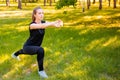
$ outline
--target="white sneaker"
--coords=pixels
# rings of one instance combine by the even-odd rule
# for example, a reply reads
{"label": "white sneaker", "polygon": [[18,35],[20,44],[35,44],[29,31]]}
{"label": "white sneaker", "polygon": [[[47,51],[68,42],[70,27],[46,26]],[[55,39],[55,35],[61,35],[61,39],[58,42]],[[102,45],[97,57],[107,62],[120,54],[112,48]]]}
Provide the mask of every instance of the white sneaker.
{"label": "white sneaker", "polygon": [[18,55],[17,57],[14,52],[11,56],[13,58],[18,60],[19,62],[21,60]]}
{"label": "white sneaker", "polygon": [[48,77],[44,70],[42,71],[38,71],[39,75],[43,78],[48,78]]}

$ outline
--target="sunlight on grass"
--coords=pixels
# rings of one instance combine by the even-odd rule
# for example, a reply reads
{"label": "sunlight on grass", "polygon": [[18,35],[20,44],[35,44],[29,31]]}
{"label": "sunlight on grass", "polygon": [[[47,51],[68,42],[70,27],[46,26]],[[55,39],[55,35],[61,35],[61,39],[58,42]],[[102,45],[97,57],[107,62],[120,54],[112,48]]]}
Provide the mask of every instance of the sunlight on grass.
{"label": "sunlight on grass", "polygon": [[120,30],[116,31],[119,32],[120,32]]}
{"label": "sunlight on grass", "polygon": [[[78,75],[80,79],[80,75],[82,77],[87,75],[88,71],[88,70],[82,67],[85,65],[88,61],[89,63],[90,57],[83,57],[80,61],[76,61],[72,63],[71,64],[70,66],[64,69],[64,74],[68,75],[67,76],[71,75],[71,76],[79,78],[78,77]],[[76,70],[76,71],[75,72],[75,70]]]}
{"label": "sunlight on grass", "polygon": [[[24,72],[22,73],[26,72],[27,74],[25,67],[22,66],[26,65],[27,61],[27,60],[18,61],[14,59],[11,61],[14,62],[13,60],[15,60],[15,64],[11,66],[11,69],[1,77],[4,79],[8,79],[13,77],[13,76],[16,78],[17,76],[18,75],[15,76],[14,75],[17,73],[18,74],[23,74],[20,72]],[[24,56],[22,56],[22,59],[24,59]],[[23,67],[23,71],[21,70]],[[10,59],[10,56],[9,57]],[[28,71],[28,70],[27,69],[27,71]]]}
{"label": "sunlight on grass", "polygon": [[56,14],[61,12],[61,10],[52,10],[44,9],[44,13],[49,13]]}
{"label": "sunlight on grass", "polygon": [[17,29],[19,31],[27,31],[28,30],[28,26],[22,26],[14,28]]}
{"label": "sunlight on grass", "polygon": [[96,15],[98,16],[86,16],[82,17],[85,18],[83,19],[89,21],[90,19],[90,21],[98,19],[104,19],[111,18],[111,16],[104,15],[106,16],[100,15]]}
{"label": "sunlight on grass", "polygon": [[54,52],[56,53],[53,55],[58,56],[62,53],[60,52]]}
{"label": "sunlight on grass", "polygon": [[1,18],[6,17],[14,17],[18,16],[21,17],[26,15],[27,14],[32,13],[32,11],[2,11],[1,13],[0,11],[0,16]]}
{"label": "sunlight on grass", "polygon": [[104,43],[105,39],[106,38],[102,38],[98,40],[94,40],[89,44],[87,45],[85,49],[88,51],[89,51],[99,46],[103,47],[101,46],[105,47],[109,46],[117,41],[117,36],[113,37],[109,38],[111,39],[107,39],[106,43],[105,41]]}
{"label": "sunlight on grass", "polygon": [[113,15],[115,16],[120,16],[120,13],[116,13],[116,14]]}
{"label": "sunlight on grass", "polygon": [[[58,63],[61,62],[61,60],[63,60],[63,58],[65,58],[67,54],[64,53],[61,53],[60,51],[56,51],[56,52],[54,52],[54,54],[49,55],[49,57],[53,57],[47,61],[45,63],[46,66],[49,66],[49,63],[55,64],[54,63]],[[54,61],[54,58],[58,57],[59,58]],[[49,50],[50,52],[51,50]],[[52,52],[53,52],[53,51]],[[61,54],[62,54],[62,55]]]}
{"label": "sunlight on grass", "polygon": [[0,60],[1,58],[0,63],[0,64],[5,63],[3,62],[9,59],[9,56],[6,54],[2,55],[0,55]]}
{"label": "sunlight on grass", "polygon": [[13,75],[16,71],[16,69],[12,70],[3,75],[2,77],[5,78],[9,79],[9,77]]}
{"label": "sunlight on grass", "polygon": [[106,46],[108,46],[113,43],[116,42],[117,38],[117,36],[116,36],[112,38],[111,38],[103,44],[104,48]]}
{"label": "sunlight on grass", "polygon": [[47,47],[44,47],[45,52],[46,51],[51,51],[49,52],[53,51],[49,48]]}
{"label": "sunlight on grass", "polygon": [[90,43],[87,45],[85,49],[88,51],[89,51],[95,48],[99,45],[99,47],[104,39],[99,39],[101,40],[94,40]]}
{"label": "sunlight on grass", "polygon": [[87,33],[90,29],[88,28],[89,29],[85,29],[79,32],[79,35],[83,35]]}

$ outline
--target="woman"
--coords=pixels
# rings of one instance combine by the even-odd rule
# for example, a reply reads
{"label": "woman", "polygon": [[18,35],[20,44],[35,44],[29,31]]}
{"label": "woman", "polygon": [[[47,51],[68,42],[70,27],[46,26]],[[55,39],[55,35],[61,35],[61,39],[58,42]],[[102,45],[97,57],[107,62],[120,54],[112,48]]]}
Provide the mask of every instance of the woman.
{"label": "woman", "polygon": [[20,60],[19,55],[22,54],[27,54],[32,55],[37,54],[37,58],[38,66],[39,70],[38,71],[39,75],[44,78],[48,78],[47,74],[45,73],[43,65],[44,55],[44,50],[41,46],[43,39],[45,31],[45,28],[52,26],[57,27],[61,27],[63,23],[61,20],[57,20],[53,22],[47,22],[43,20],[44,16],[44,12],[43,11],[40,7],[36,7],[33,11],[32,17],[32,21],[29,26],[30,37],[28,38],[23,47],[23,49],[21,49],[18,51],[13,53],[12,56],[14,58]]}

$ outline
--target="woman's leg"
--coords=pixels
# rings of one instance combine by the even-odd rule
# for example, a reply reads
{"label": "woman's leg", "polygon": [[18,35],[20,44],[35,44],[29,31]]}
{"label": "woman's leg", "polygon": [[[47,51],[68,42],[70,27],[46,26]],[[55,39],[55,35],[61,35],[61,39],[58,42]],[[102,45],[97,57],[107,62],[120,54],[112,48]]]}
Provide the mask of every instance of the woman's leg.
{"label": "woman's leg", "polygon": [[43,48],[39,48],[38,52],[37,53],[37,59],[39,71],[44,70],[43,66],[44,56],[44,49]]}
{"label": "woman's leg", "polygon": [[42,47],[36,46],[25,46],[24,48],[19,50],[20,51],[15,52],[14,55],[17,56],[21,54],[25,54],[32,55],[37,54],[37,59],[39,71],[39,73],[38,71],[39,75],[45,78],[47,78],[48,77],[46,73],[45,74],[43,66],[44,54],[44,49]]}
{"label": "woman's leg", "polygon": [[23,49],[20,49],[19,51],[12,53],[12,55],[11,56],[16,59],[20,61],[20,59],[18,55],[23,53]]}
{"label": "woman's leg", "polygon": [[42,47],[36,46],[26,46],[28,47],[24,47],[23,50],[25,53],[23,54],[28,54],[29,53],[31,55],[37,54],[37,59],[39,71],[38,72],[40,76],[44,78],[48,78],[47,74],[45,72],[43,67],[44,53],[44,49]]}
{"label": "woman's leg", "polygon": [[[43,66],[44,54],[44,49],[42,47],[36,46],[27,46],[23,48],[23,54],[25,54],[32,55],[37,54],[37,59],[39,71],[44,70]],[[21,52],[22,52],[22,51],[21,50]]]}
{"label": "woman's leg", "polygon": [[14,53],[15,56],[17,56],[24,53],[23,50],[24,49],[21,49],[15,52]]}

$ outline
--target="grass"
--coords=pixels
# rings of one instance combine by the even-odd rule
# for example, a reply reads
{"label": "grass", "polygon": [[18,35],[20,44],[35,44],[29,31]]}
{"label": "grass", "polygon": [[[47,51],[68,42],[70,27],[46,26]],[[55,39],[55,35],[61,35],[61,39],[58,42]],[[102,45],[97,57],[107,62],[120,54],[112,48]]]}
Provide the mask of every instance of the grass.
{"label": "grass", "polygon": [[[45,51],[45,59],[44,64],[45,70],[49,76],[48,80],[119,80],[120,78],[120,44],[120,13],[119,9],[114,9],[110,8],[101,10],[96,10],[98,9],[94,8],[84,13],[80,12],[79,8],[75,9],[69,8],[64,8],[60,10],[56,10],[53,8],[49,9],[45,7],[45,19],[49,21],[55,20],[59,18],[63,20],[64,22],[64,27],[57,29],[59,28],[48,28],[47,27],[46,32],[42,46],[44,47]],[[0,24],[1,22],[0,31],[0,80],[38,80],[42,79],[38,76],[37,69],[36,55],[32,56],[29,56],[21,55],[22,61],[17,61],[11,58],[11,53],[21,48],[25,41],[28,37],[29,33],[28,30],[28,26],[31,21],[31,11],[32,13],[31,7],[27,9],[29,10],[23,9],[24,10],[6,11],[4,10],[0,8],[0,10],[3,10],[0,14]],[[14,8],[10,8],[9,10],[14,10]],[[66,11],[65,13],[63,12]]]}

